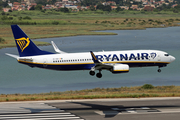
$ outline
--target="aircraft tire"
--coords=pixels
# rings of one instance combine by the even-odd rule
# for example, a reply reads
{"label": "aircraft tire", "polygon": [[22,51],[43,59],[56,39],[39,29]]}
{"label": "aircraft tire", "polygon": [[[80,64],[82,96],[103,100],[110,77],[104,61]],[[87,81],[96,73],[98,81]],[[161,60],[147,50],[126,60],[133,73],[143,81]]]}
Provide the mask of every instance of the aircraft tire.
{"label": "aircraft tire", "polygon": [[102,74],[101,73],[97,73],[96,76],[96,77],[101,78],[102,76]]}
{"label": "aircraft tire", "polygon": [[159,74],[161,71],[161,69],[158,69]]}
{"label": "aircraft tire", "polygon": [[92,77],[93,75],[94,77],[95,73],[94,71],[90,71],[89,73]]}

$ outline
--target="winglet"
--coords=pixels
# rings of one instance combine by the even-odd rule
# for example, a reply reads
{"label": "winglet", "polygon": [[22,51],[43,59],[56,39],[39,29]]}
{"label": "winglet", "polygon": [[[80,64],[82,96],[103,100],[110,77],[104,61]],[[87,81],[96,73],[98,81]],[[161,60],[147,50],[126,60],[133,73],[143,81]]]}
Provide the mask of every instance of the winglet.
{"label": "winglet", "polygon": [[97,58],[92,51],[90,51],[92,58],[95,64],[96,63],[100,63]]}
{"label": "winglet", "polygon": [[59,49],[53,41],[51,41],[53,47],[56,52],[62,54],[67,53],[60,50]]}

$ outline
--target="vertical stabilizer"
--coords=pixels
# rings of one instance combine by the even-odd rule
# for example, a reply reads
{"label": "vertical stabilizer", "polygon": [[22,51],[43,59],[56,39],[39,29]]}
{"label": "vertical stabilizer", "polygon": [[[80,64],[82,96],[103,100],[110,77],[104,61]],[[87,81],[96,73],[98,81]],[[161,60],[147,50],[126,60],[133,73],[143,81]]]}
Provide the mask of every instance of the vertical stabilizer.
{"label": "vertical stabilizer", "polygon": [[19,54],[20,57],[29,56],[43,55],[48,54],[54,54],[46,51],[44,51],[40,50],[31,40],[21,29],[18,25],[11,25],[12,30],[15,40]]}

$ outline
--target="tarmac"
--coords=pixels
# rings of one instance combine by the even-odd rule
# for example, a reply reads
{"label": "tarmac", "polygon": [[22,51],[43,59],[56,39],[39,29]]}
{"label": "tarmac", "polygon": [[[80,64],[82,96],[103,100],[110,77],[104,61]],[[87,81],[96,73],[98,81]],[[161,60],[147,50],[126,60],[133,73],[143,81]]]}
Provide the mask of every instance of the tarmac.
{"label": "tarmac", "polygon": [[164,97],[160,98],[128,98],[106,99],[95,99],[73,100],[56,100],[40,101],[6,102],[0,102],[0,120],[6,120],[4,119],[12,120],[16,119],[27,120],[49,120],[53,119],[74,120],[125,120],[132,120],[130,119],[137,120],[180,120],[180,97]]}

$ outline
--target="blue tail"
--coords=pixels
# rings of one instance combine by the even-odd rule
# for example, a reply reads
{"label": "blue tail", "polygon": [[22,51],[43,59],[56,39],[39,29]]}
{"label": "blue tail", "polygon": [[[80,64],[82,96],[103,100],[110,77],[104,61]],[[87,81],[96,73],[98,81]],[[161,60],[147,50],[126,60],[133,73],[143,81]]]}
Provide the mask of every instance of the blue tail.
{"label": "blue tail", "polygon": [[11,25],[12,30],[15,40],[16,44],[19,54],[20,57],[29,56],[44,55],[49,54],[53,54],[53,53],[45,51],[40,50],[31,40],[21,29],[18,25]]}

